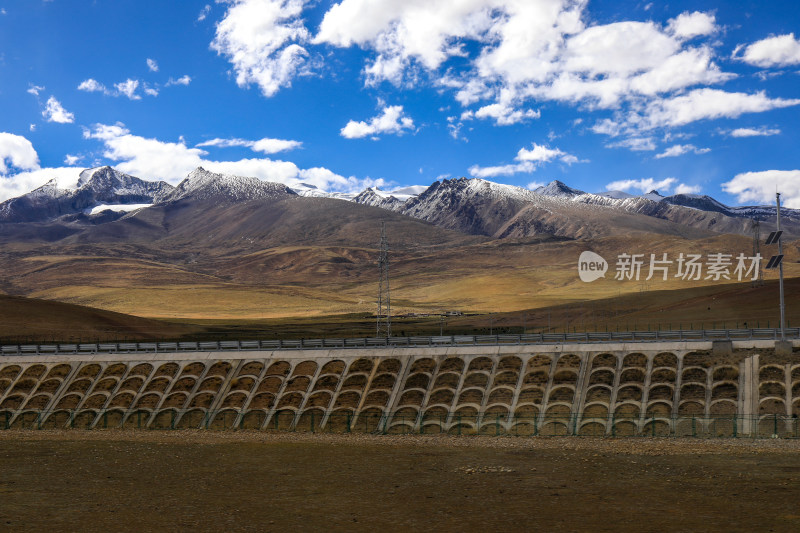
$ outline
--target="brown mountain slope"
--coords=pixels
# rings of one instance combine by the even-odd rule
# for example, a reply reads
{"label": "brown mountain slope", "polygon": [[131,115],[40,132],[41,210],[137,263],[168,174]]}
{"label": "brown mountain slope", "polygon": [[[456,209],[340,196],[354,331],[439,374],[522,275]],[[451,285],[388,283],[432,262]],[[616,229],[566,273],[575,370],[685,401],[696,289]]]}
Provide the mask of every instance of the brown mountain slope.
{"label": "brown mountain slope", "polygon": [[93,342],[97,340],[110,340],[168,338],[173,338],[199,331],[197,327],[154,320],[77,305],[62,302],[18,297],[0,296],[0,343],[12,343],[33,341],[40,342]]}
{"label": "brown mountain slope", "polygon": [[121,242],[171,247],[188,247],[200,253],[207,252],[218,253],[221,246],[227,249],[260,249],[277,246],[309,245],[368,246],[378,244],[380,221],[385,221],[389,232],[393,235],[393,246],[397,248],[442,245],[450,246],[479,241],[483,239],[436,227],[431,224],[380,209],[335,199],[322,198],[291,197],[274,201],[261,200],[233,203],[218,203],[211,201],[179,202],[153,206],[107,224],[90,227],[63,240],[65,244],[113,243]]}

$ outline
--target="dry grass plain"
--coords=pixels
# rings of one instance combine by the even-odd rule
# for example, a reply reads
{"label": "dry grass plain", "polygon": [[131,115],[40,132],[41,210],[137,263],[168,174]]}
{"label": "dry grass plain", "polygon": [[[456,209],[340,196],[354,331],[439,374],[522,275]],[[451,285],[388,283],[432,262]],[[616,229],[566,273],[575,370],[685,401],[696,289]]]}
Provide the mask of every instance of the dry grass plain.
{"label": "dry grass plain", "polygon": [[[213,248],[202,252],[182,248],[160,249],[118,244],[105,247],[71,244],[58,247],[16,243],[0,257],[0,289],[9,295],[85,306],[86,311],[68,313],[42,304],[38,315],[18,311],[17,301],[0,310],[1,338],[39,336],[44,340],[152,338],[186,338],[191,335],[273,337],[363,336],[373,331],[377,273],[375,249],[362,246],[329,245]],[[390,272],[393,313],[435,315],[427,318],[394,319],[398,334],[472,333],[540,331],[713,327],[774,326],[777,319],[776,272],[767,272],[767,285],[757,288],[730,280],[691,282],[673,278],[644,281],[614,281],[614,260],[619,253],[668,253],[673,260],[680,253],[751,253],[751,240],[731,234],[692,240],[672,236],[635,234],[584,241],[541,239],[468,240],[450,244],[432,243],[416,245],[406,242],[391,254]],[[589,247],[612,263],[606,277],[589,284],[579,281],[576,268],[578,255]],[[796,242],[786,244],[786,278],[800,278],[800,252]],[[793,280],[786,285],[789,323],[800,324],[800,311],[790,304],[800,295],[800,286]],[[132,326],[96,318],[101,311],[147,318],[148,322],[131,318]],[[441,321],[438,314],[456,310],[466,315]]]}
{"label": "dry grass plain", "polygon": [[800,527],[800,444],[796,441],[716,441],[647,439],[527,438],[272,434],[253,432],[217,432],[73,431],[0,431],[0,528],[11,531],[289,531],[410,531],[414,530],[461,531],[797,531]]}

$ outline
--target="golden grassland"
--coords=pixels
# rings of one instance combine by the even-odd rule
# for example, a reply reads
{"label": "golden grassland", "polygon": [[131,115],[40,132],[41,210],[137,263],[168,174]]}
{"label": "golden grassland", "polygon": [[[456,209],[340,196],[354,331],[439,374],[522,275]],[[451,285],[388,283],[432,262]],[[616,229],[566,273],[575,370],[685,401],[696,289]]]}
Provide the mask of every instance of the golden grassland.
{"label": "golden grassland", "polygon": [[[7,299],[0,338],[31,335],[65,338],[88,336],[173,338],[201,334],[227,336],[334,336],[365,335],[373,331],[378,272],[374,250],[361,247],[281,246],[243,254],[228,249],[214,255],[146,254],[114,249],[93,251],[78,247],[10,254],[0,260],[5,275],[0,281],[0,288],[9,295],[74,305],[69,311],[40,303],[19,314],[15,310],[25,298]],[[645,267],[639,281],[614,280],[614,264],[619,253],[668,254],[673,260],[681,253],[752,253],[752,240],[741,236],[725,235],[689,241],[674,236],[634,235],[583,241],[494,241],[447,247],[412,247],[392,252],[390,267],[393,314],[432,316],[395,319],[395,331],[408,334],[518,331],[614,329],[727,325],[775,325],[777,314],[776,270],[767,272],[765,286],[756,289],[735,279],[687,281],[670,276],[665,282],[659,275],[648,281]],[[800,291],[800,253],[796,242],[785,245],[788,318],[800,326],[800,316],[793,307]],[[577,276],[577,257],[588,248],[603,256],[611,265],[606,277],[588,284]],[[146,318],[135,327],[123,325],[140,319],[100,320],[101,311]],[[464,316],[439,319],[439,314],[460,311]],[[65,319],[86,315],[76,323]]]}

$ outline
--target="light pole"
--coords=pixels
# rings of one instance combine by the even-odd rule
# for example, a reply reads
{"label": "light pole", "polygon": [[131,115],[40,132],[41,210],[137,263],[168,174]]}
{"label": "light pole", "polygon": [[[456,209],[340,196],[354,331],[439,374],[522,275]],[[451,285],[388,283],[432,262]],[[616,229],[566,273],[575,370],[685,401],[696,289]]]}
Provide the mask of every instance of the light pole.
{"label": "light pole", "polygon": [[[785,333],[785,310],[784,291],[783,268],[783,261],[779,261],[779,281],[780,303],[780,318],[781,340],[785,341],[786,338]],[[776,193],[777,219],[777,226],[776,230],[778,233],[778,255],[780,258],[783,254],[782,249],[782,241],[780,237],[781,228],[780,213],[780,193]]]}

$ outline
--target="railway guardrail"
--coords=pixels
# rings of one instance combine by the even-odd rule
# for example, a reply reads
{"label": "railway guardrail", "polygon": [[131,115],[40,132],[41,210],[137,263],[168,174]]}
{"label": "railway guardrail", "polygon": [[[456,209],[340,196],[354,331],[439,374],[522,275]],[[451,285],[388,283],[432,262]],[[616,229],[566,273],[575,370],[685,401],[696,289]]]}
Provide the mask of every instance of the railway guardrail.
{"label": "railway guardrail", "polygon": [[[526,344],[637,342],[742,340],[753,339],[780,339],[780,328],[752,328],[747,329],[660,330],[652,331],[506,334],[492,335],[395,336],[387,337],[331,338],[175,342],[138,342],[19,344],[0,345],[0,356],[21,355],[116,353],[215,352],[257,350],[350,349],[354,348],[456,346],[484,345],[488,346]],[[786,339],[800,338],[800,328],[786,328]]]}

